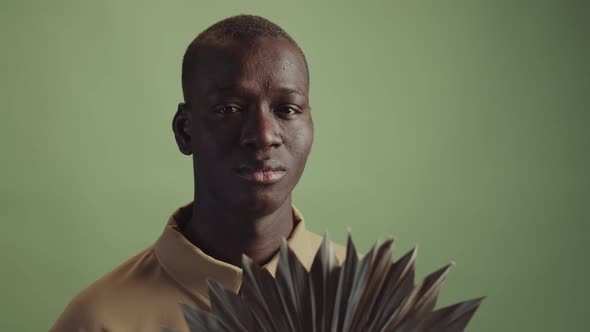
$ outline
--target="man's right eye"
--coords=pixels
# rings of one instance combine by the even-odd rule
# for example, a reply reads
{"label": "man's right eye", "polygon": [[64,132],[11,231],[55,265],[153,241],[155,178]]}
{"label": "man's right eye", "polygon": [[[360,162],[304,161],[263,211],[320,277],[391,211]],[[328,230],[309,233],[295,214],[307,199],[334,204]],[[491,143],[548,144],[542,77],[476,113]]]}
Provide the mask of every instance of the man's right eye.
{"label": "man's right eye", "polygon": [[226,105],[218,107],[215,108],[215,112],[221,114],[229,114],[236,113],[240,111],[240,107],[233,105]]}

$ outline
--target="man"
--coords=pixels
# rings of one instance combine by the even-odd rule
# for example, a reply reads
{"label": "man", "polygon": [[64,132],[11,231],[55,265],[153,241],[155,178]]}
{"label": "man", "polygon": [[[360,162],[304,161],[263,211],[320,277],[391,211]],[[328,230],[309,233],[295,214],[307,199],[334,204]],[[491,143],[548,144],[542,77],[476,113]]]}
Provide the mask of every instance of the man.
{"label": "man", "polygon": [[[305,266],[309,268],[322,237],[306,230],[301,213],[293,206],[291,193],[301,176],[313,143],[313,124],[308,96],[309,80],[307,63],[302,51],[286,32],[272,22],[258,16],[240,15],[218,22],[200,34],[189,46],[183,58],[182,81],[185,102],[180,104],[172,125],[179,150],[186,155],[193,155],[194,175],[194,200],[174,211],[159,239],[152,245],[97,281],[74,298],[54,325],[51,331],[159,331],[164,326],[180,331],[187,331],[187,326],[177,303],[185,303],[205,310],[209,308],[207,279],[216,279],[223,287],[238,292],[241,282],[241,255],[245,254],[274,274],[278,258],[277,254],[282,238],[286,239]],[[344,260],[345,248],[335,245],[335,253],[340,260]]]}

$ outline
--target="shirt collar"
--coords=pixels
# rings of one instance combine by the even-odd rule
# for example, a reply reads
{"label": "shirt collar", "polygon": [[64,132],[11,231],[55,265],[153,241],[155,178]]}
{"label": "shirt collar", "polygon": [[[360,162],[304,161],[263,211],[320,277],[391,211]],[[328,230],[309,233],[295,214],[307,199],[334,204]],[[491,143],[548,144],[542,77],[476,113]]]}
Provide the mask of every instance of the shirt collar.
{"label": "shirt collar", "polygon": [[[169,219],[163,232],[155,244],[155,253],[161,265],[173,279],[188,291],[208,303],[208,290],[207,279],[214,279],[225,288],[237,293],[241,285],[242,275],[242,270],[238,267],[211,257],[190,242],[179,232],[178,222],[185,222],[191,217],[194,200],[174,210]],[[312,250],[308,231],[306,230],[302,214],[296,207],[292,205],[294,228],[287,241],[290,248],[294,251],[305,267],[309,269],[315,254]],[[279,256],[277,252],[270,261],[263,266],[274,276],[277,266]]]}

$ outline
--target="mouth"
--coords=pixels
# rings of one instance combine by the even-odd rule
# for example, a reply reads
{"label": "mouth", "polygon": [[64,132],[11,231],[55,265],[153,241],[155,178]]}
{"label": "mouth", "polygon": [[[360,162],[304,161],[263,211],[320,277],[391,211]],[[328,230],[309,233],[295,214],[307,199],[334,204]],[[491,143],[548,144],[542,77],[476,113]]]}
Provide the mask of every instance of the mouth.
{"label": "mouth", "polygon": [[261,184],[270,184],[274,183],[278,181],[285,176],[286,172],[285,168],[276,162],[272,161],[266,161],[268,162],[258,163],[253,165],[251,164],[244,164],[238,168],[233,171],[238,176],[248,181]]}

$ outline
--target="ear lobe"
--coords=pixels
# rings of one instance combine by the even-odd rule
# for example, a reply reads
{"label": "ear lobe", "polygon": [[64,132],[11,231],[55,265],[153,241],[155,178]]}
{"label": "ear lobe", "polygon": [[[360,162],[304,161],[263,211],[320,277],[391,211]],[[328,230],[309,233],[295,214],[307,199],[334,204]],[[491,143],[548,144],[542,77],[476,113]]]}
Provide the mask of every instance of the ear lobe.
{"label": "ear lobe", "polygon": [[192,115],[188,106],[184,103],[179,103],[177,111],[173,119],[172,123],[172,127],[178,147],[181,152],[186,155],[191,155],[192,151],[191,142],[192,142],[191,135],[191,129]]}

